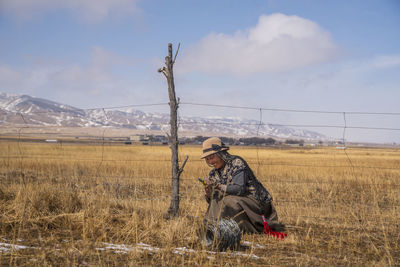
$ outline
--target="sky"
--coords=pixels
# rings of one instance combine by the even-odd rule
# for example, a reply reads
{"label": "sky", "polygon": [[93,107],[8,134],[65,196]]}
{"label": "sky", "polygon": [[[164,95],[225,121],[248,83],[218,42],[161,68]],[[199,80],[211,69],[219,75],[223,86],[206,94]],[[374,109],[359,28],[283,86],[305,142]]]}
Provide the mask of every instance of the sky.
{"label": "sky", "polygon": [[[351,129],[352,126],[362,127],[400,129],[400,121],[400,5],[400,0],[342,0],[332,1],[310,0],[255,0],[251,1],[227,0],[211,1],[149,0],[0,0],[0,93],[25,94],[71,105],[80,108],[111,107],[169,102],[166,78],[156,71],[164,65],[168,44],[172,42],[174,51],[180,46],[174,67],[176,93],[182,103],[179,110],[181,116],[244,117],[270,123],[289,125],[345,125],[349,128],[315,127],[311,129],[337,138],[343,136],[350,141],[400,142],[400,130]],[[184,103],[195,103],[249,107],[257,109],[236,109],[189,105]],[[323,113],[274,111],[270,109],[321,111],[333,111],[338,113]],[[397,113],[392,115],[355,114],[350,112]],[[157,111],[152,107],[148,111],[168,112],[168,105]]]}

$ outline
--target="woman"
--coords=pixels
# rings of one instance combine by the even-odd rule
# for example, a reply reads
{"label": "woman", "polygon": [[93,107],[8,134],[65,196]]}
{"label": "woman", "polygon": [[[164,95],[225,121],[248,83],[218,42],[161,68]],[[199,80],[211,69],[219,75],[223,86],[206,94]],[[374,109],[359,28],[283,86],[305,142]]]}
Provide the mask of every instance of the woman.
{"label": "woman", "polygon": [[234,219],[239,226],[242,232],[251,233],[256,233],[280,231],[284,230],[284,225],[278,223],[278,217],[275,209],[272,203],[272,198],[270,194],[258,180],[246,162],[241,157],[232,155],[227,152],[229,148],[223,144],[219,138],[213,137],[203,141],[203,153],[201,157],[205,159],[206,163],[213,168],[209,174],[208,178],[204,181],[205,185],[205,195],[206,199],[209,204],[206,215],[204,220],[206,224],[215,224],[221,219]]}

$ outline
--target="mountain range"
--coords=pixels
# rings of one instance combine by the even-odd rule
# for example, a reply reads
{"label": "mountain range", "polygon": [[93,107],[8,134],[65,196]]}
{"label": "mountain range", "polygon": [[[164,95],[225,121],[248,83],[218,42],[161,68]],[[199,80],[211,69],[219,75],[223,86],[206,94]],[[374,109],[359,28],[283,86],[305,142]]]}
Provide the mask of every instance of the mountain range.
{"label": "mountain range", "polygon": [[[113,110],[105,108],[93,109],[82,109],[48,100],[25,95],[6,94],[0,92],[0,125],[10,126],[15,125],[49,126],[72,127],[108,127],[132,129],[146,131],[150,134],[159,131],[169,131],[169,122],[170,118],[169,114],[157,113],[148,113],[138,110],[131,109],[117,110]],[[283,139],[325,140],[329,138],[322,134],[312,131],[292,128],[283,126],[268,124],[261,124],[256,120],[237,118],[179,117],[179,129],[180,135],[207,135],[249,137],[251,136],[268,137]]]}

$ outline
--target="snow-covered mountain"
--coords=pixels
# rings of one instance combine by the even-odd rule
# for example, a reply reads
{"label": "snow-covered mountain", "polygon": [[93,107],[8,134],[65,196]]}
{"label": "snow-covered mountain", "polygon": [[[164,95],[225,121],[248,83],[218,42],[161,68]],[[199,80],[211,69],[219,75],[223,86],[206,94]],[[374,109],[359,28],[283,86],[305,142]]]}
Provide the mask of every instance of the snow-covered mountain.
{"label": "snow-covered mountain", "polygon": [[[139,110],[125,110],[81,109],[44,99],[33,97],[26,95],[16,95],[0,93],[0,125],[23,124],[42,126],[60,126],[83,127],[95,126],[100,127],[104,126],[122,128],[126,128],[151,131],[169,130],[169,114],[153,113],[146,113]],[[260,121],[237,118],[219,118],[179,117],[179,131],[182,133],[190,133],[194,135],[214,135],[261,136],[279,138],[287,138],[313,140],[327,139],[327,137],[316,132],[306,130],[289,128],[289,127],[265,124],[259,124]]]}

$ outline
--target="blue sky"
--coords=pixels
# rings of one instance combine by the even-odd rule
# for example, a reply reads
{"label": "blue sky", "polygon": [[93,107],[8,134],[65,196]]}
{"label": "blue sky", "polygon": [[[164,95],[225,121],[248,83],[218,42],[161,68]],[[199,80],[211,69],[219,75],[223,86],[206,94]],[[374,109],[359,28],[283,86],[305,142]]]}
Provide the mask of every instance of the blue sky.
{"label": "blue sky", "polygon": [[[168,102],[165,78],[156,71],[162,66],[168,43],[172,42],[175,49],[180,42],[181,46],[175,66],[176,91],[182,102],[190,102],[268,108],[338,111],[400,112],[400,0],[325,1],[309,0],[206,1],[104,0],[1,0],[0,8],[0,92],[26,94],[85,108]],[[263,122],[286,124],[316,124],[343,125],[342,115],[320,115],[305,113],[273,112],[263,111]],[[259,112],[252,111],[197,107],[181,105],[181,115],[218,116],[237,116],[259,119]],[[400,116],[363,116],[347,115],[347,123],[356,126],[400,128]],[[349,131],[346,137],[350,140],[400,142],[399,131]],[[321,132],[337,137],[341,135],[343,130],[316,129]]]}

